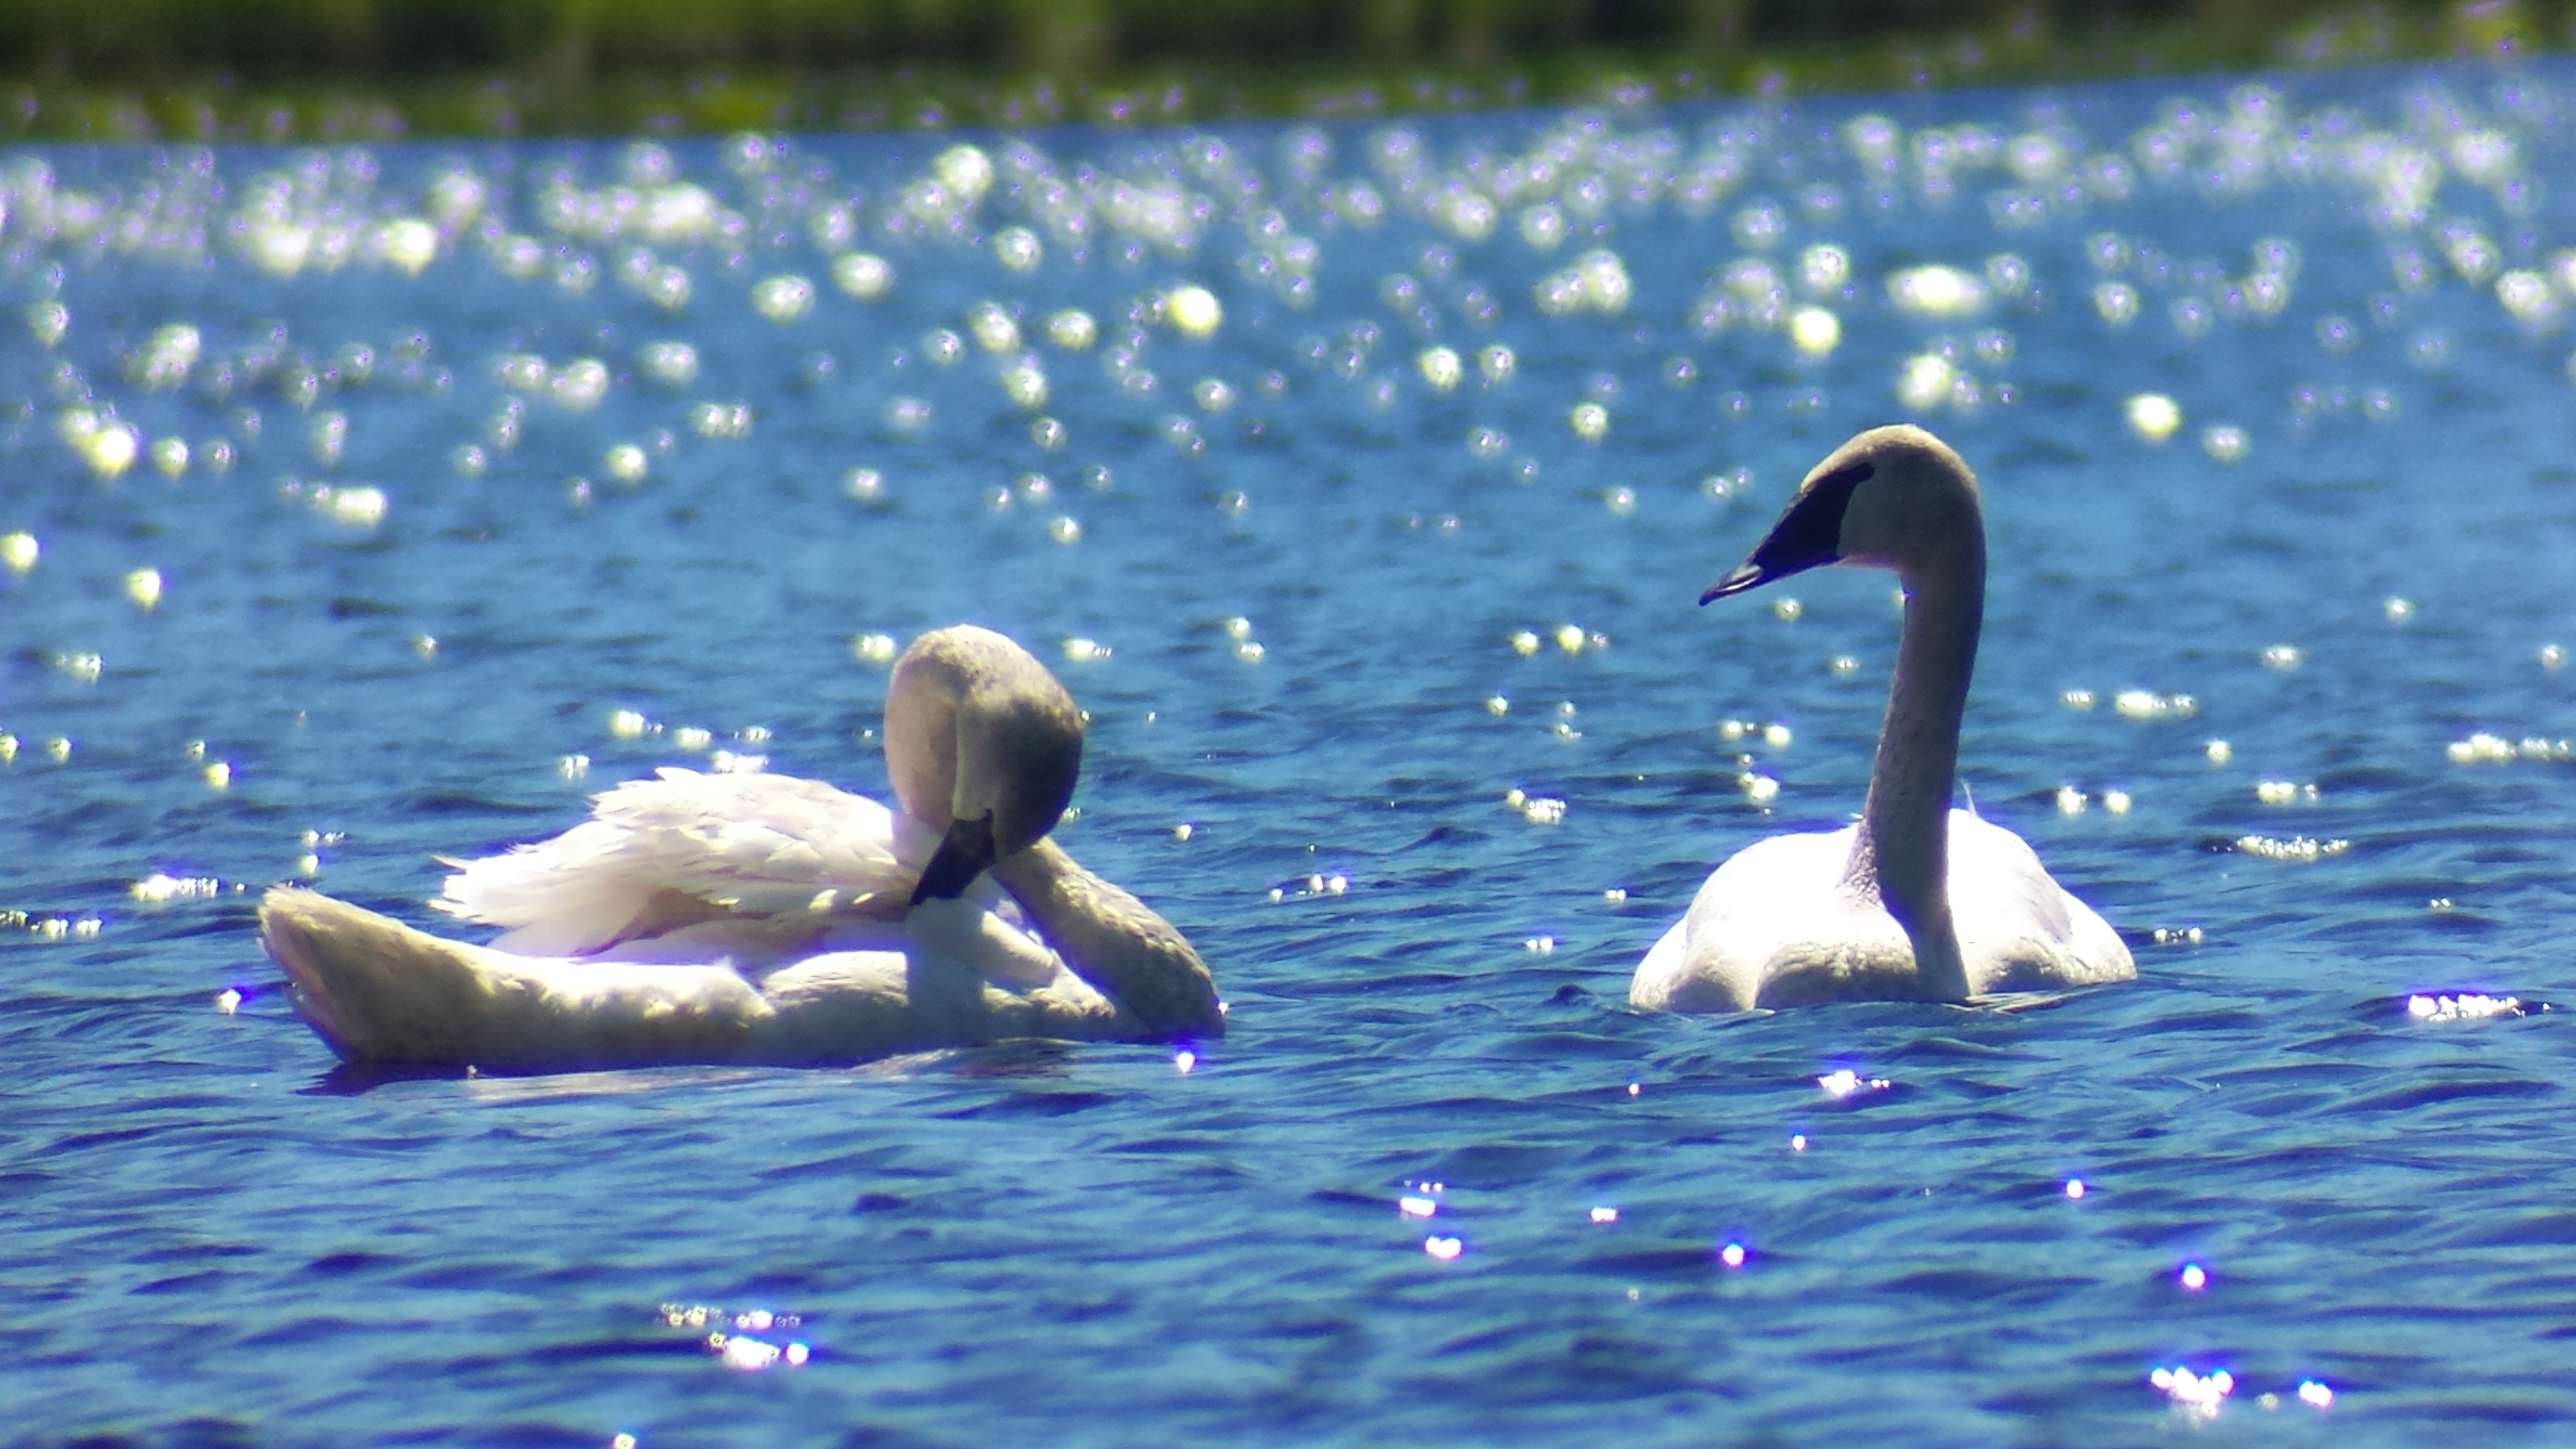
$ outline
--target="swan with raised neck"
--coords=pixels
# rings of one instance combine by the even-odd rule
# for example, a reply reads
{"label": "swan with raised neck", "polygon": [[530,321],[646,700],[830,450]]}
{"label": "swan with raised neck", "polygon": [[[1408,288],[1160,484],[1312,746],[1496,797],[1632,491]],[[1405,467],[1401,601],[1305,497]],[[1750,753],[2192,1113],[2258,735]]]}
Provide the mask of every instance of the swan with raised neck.
{"label": "swan with raised neck", "polygon": [[1016,644],[993,632],[962,625],[922,635],[890,678],[885,737],[899,811],[812,780],[671,770],[602,793],[592,819],[557,838],[455,866],[437,908],[505,931],[490,946],[451,941],[302,888],[271,890],[261,912],[262,945],[286,969],[296,1008],[342,1058],[358,1062],[541,1070],[687,1062],[823,1062],[1026,1036],[1156,1039],[1221,1036],[1225,1022],[1211,974],[1183,935],[1135,897],[1085,870],[1049,838],[1078,782],[1084,718],[1058,680]]}
{"label": "swan with raised neck", "polygon": [[1979,484],[1966,462],[1931,433],[1904,424],[1863,431],[1816,465],[1753,554],[1701,596],[1703,605],[1823,565],[1875,566],[1898,574],[1906,600],[1897,662],[1861,819],[1843,831],[1762,840],[1712,874],[1685,917],[1652,950],[1635,975],[1630,998],[1639,1009],[1734,1010],[1828,999],[1892,998],[1958,1002],[1998,991],[2040,989],[2133,979],[2131,953],[2099,915],[2057,886],[2025,843],[2008,831],[1951,806],[1963,714],[1983,620],[1986,549]]}

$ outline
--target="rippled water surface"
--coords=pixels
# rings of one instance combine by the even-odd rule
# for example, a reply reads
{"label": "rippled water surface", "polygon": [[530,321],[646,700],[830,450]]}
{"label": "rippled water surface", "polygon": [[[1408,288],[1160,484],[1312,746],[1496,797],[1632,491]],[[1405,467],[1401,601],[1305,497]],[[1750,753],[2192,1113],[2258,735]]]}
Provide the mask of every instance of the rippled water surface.
{"label": "rippled water surface", "polygon": [[[2557,643],[2576,644],[2569,309],[2576,308],[2576,71],[2554,66],[1174,132],[792,138],[323,151],[70,149],[0,155],[0,909],[1,1408],[23,1442],[821,1443],[1905,1443],[2557,1441],[2576,1433],[2576,1150],[2565,1089],[2576,720]],[[1232,1002],[1230,1036],[1200,1048],[1015,1045],[828,1071],[672,1070],[527,1079],[351,1077],[293,1016],[252,932],[258,890],[293,877],[427,925],[436,861],[562,830],[596,790],[664,764],[774,768],[882,789],[874,728],[893,647],[960,618],[1008,630],[1054,663],[1094,718],[1070,847],[1192,933]],[[1629,1013],[1628,972],[1718,859],[1771,831],[1833,827],[1859,807],[1898,621],[1886,575],[1832,573],[1698,610],[1813,461],[1855,428],[1904,416],[1941,430],[1984,475],[1995,571],[1962,783],[2131,940],[2138,983],[1999,1011],[1868,1004],[1715,1020]]]}

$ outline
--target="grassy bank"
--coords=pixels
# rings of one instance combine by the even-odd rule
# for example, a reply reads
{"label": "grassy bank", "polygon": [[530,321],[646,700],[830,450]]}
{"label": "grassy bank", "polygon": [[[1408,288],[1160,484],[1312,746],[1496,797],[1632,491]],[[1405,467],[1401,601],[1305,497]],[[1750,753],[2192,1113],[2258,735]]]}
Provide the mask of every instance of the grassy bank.
{"label": "grassy bank", "polygon": [[0,138],[269,140],[1043,124],[1067,120],[1135,124],[1250,116],[1358,114],[1756,93],[1873,90],[2544,51],[2576,40],[2576,0],[2452,0],[2358,5],[2287,0],[1509,0],[16,0],[0,9]]}

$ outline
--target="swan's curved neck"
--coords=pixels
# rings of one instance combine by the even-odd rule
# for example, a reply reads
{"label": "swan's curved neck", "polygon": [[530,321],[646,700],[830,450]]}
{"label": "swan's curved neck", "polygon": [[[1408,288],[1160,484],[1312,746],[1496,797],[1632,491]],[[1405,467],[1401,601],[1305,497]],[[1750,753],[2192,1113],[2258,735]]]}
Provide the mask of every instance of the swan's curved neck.
{"label": "swan's curved neck", "polygon": [[1225,1027],[1212,975],[1181,933],[1131,894],[1083,868],[1050,839],[995,861],[990,873],[1026,909],[1072,971],[1132,1012],[1149,1031],[1166,1036],[1218,1036]]}
{"label": "swan's curved neck", "polygon": [[1908,933],[1927,996],[1962,1001],[1970,994],[1950,913],[1948,885],[1948,818],[1956,768],[1961,722],[1981,629],[1985,574],[1982,528],[1974,529],[1898,569],[1907,593],[1900,648],[1866,803],[1846,878],[1874,895]]}

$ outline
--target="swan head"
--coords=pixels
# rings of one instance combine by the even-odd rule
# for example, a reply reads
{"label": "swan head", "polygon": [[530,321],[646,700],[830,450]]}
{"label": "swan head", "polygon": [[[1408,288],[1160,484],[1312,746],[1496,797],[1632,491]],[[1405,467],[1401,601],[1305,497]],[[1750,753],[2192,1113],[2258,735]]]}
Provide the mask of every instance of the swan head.
{"label": "swan head", "polygon": [[995,860],[1034,846],[1062,819],[1078,781],[1083,741],[1083,717],[1063,685],[1027,651],[998,633],[972,626],[955,626],[925,633],[906,650],[891,675],[885,720],[885,746],[893,789],[904,813],[942,833],[942,842],[921,877],[912,901],[956,896]]}
{"label": "swan head", "polygon": [[1965,462],[1935,435],[1909,424],[1870,429],[1849,440],[1810,471],[1778,521],[1745,562],[1702,594],[1703,604],[1820,566],[1842,564],[1886,568],[1905,576],[1932,559],[1964,549],[1977,550],[1982,565],[1983,529],[1977,481]]}

